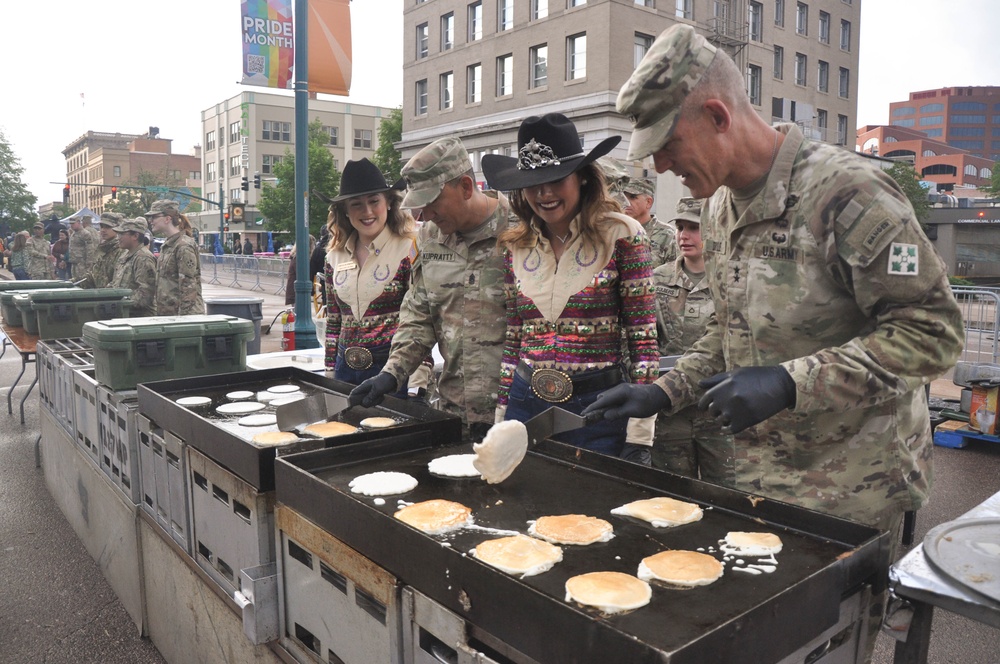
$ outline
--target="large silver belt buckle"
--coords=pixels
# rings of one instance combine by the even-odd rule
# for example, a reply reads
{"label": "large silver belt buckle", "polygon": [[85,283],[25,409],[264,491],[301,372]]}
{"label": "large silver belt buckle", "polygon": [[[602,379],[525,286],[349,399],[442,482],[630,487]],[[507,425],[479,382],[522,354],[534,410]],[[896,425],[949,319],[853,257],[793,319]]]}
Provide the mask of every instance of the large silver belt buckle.
{"label": "large silver belt buckle", "polygon": [[573,394],[573,385],[570,376],[560,371],[552,369],[535,369],[532,374],[530,384],[535,394],[544,400],[553,403],[566,402]]}
{"label": "large silver belt buckle", "polygon": [[345,350],[344,358],[347,365],[354,370],[365,370],[371,367],[373,363],[373,355],[369,349],[362,347],[350,347]]}

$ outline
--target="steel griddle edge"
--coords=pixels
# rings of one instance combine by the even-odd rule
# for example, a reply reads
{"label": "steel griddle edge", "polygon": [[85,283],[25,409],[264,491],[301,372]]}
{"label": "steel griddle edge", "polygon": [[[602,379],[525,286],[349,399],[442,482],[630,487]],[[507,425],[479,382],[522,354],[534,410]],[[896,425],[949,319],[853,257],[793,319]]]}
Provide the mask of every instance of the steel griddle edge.
{"label": "steel griddle edge", "polygon": [[[362,554],[480,629],[539,662],[668,662],[673,664],[739,662],[775,662],[806,644],[838,621],[840,600],[867,583],[883,588],[888,566],[888,535],[870,527],[776,501],[753,499],[749,494],[666,473],[546,440],[533,448],[512,477],[500,485],[435,477],[426,470],[428,460],[447,454],[471,452],[468,445],[453,445],[429,435],[388,437],[362,446],[319,450],[279,457],[275,464],[276,500],[302,514]],[[784,545],[776,572],[755,576],[727,567],[723,578],[711,585],[687,590],[671,589],[654,583],[652,603],[635,611],[611,616],[564,600],[564,581],[575,574],[605,570],[635,574],[640,559],[661,550],[716,546],[728,530],[763,530],[779,533]],[[527,519],[548,514],[583,513],[611,521],[616,535],[610,542],[581,547],[563,546],[564,560],[543,574],[521,580],[488,566],[467,554],[481,541],[503,535],[474,529],[432,538],[393,518],[398,498],[411,503],[438,497],[469,505],[478,526],[527,533]],[[629,501],[662,494],[699,503],[706,508],[704,520],[666,530],[608,512]],[[388,470],[407,472],[418,479],[418,488],[376,506],[372,498],[352,494],[347,485],[357,475]]]}

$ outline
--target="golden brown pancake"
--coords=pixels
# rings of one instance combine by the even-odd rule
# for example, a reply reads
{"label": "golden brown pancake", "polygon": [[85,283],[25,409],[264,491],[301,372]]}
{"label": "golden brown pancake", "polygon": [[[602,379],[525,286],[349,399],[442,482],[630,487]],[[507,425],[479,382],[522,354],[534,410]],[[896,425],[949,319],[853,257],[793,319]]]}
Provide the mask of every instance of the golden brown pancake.
{"label": "golden brown pancake", "polygon": [[529,533],[550,542],[565,544],[585,545],[601,541],[607,541],[613,537],[613,528],[611,524],[604,520],[584,515],[571,514],[569,515],[547,516],[540,517],[529,528]]}
{"label": "golden brown pancake", "polygon": [[618,572],[593,572],[572,577],[566,581],[566,601],[575,601],[581,604],[597,607],[606,613],[614,613],[634,609],[648,604],[651,597],[651,588],[648,583],[630,575]]}
{"label": "golden brown pancake", "polygon": [[297,441],[299,438],[297,434],[290,432],[272,431],[258,433],[252,437],[252,442],[258,445],[265,446],[279,446]]}
{"label": "golden brown pancake", "polygon": [[332,421],[334,422],[321,422],[308,425],[303,430],[304,433],[324,438],[352,434],[357,431],[357,427],[343,422]]}
{"label": "golden brown pancake", "polygon": [[657,497],[655,498],[636,501],[611,510],[612,514],[629,516],[650,522],[654,527],[666,527],[679,525],[696,521],[701,519],[703,515],[702,509],[697,505],[665,497]]}
{"label": "golden brown pancake", "polygon": [[540,540],[519,534],[513,536],[484,541],[477,546],[473,552],[476,558],[507,573],[525,576],[532,576],[548,570],[556,563],[562,560],[562,550],[558,547]]}
{"label": "golden brown pancake", "polygon": [[360,426],[368,428],[384,428],[398,425],[401,422],[389,417],[371,417],[363,419],[360,423]]}
{"label": "golden brown pancake", "polygon": [[724,543],[736,554],[750,556],[765,556],[778,553],[782,548],[782,543],[779,537],[773,533],[732,531],[727,533]]}
{"label": "golden brown pancake", "polygon": [[692,551],[673,550],[661,552],[643,559],[639,565],[638,578],[645,580],[655,579],[679,586],[692,587],[710,584],[722,576],[724,568],[718,560],[709,555]]}
{"label": "golden brown pancake", "polygon": [[455,530],[472,523],[471,514],[471,509],[459,503],[440,499],[433,499],[404,507],[395,513],[395,518],[429,534],[439,534]]}

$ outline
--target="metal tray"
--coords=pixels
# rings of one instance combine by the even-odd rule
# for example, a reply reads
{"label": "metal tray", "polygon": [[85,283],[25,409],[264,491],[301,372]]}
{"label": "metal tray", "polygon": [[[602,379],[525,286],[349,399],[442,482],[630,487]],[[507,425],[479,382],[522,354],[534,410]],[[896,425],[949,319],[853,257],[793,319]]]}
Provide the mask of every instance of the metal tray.
{"label": "metal tray", "polygon": [[[280,450],[297,452],[369,441],[383,437],[419,431],[432,431],[445,442],[454,443],[461,439],[461,420],[455,417],[416,403],[389,397],[377,408],[353,408],[343,414],[341,420],[357,426],[365,417],[386,416],[401,420],[400,426],[382,429],[359,429],[357,433],[333,438],[303,440],[281,448],[257,446],[251,442],[252,435],[278,427],[246,427],[238,424],[241,415],[224,416],[215,413],[215,407],[226,400],[226,393],[241,390],[257,392],[278,384],[297,384],[305,394],[323,391],[346,394],[352,389],[352,385],[293,367],[193,377],[137,385],[140,413],[183,440],[261,491],[274,489],[274,459]],[[199,394],[211,398],[211,405],[205,408],[189,408],[175,403],[178,398]],[[259,412],[273,412],[272,408]]]}
{"label": "metal tray", "polygon": [[[430,436],[396,436],[349,448],[329,449],[279,457],[275,466],[276,500],[294,509],[421,592],[537,661],[583,662],[602,661],[643,662],[778,661],[838,622],[840,601],[865,582],[883,586],[888,563],[888,535],[856,523],[636,465],[550,441],[533,448],[511,478],[498,485],[436,477],[427,472],[427,463],[440,455],[469,452],[468,445],[444,447]],[[521,580],[481,563],[467,553],[480,542],[500,535],[477,528],[432,538],[395,519],[397,497],[387,497],[381,506],[372,498],[351,494],[347,483],[360,474],[389,470],[407,472],[418,479],[418,488],[399,497],[410,503],[439,497],[468,505],[481,528],[527,532],[527,520],[548,514],[581,513],[608,519],[616,527],[614,540],[584,547],[563,546],[564,560],[544,574]],[[777,532],[784,544],[776,573],[754,576],[729,569],[716,584],[684,591],[655,585],[651,604],[638,610],[612,616],[565,601],[565,581],[576,574],[604,570],[635,574],[641,558],[666,549],[718,548],[718,542],[731,529]],[[699,503],[707,509],[701,522],[665,529],[609,513],[611,509],[630,501],[662,494]]]}
{"label": "metal tray", "polygon": [[1000,601],[1000,517],[959,519],[939,525],[928,532],[923,543],[925,555],[938,570],[961,585],[996,601]]}

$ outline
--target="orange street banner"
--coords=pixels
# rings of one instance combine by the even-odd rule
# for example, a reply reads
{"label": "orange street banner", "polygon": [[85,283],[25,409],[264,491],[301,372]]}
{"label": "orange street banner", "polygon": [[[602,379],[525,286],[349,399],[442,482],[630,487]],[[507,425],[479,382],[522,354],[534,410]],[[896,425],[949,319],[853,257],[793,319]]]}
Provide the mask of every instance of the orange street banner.
{"label": "orange street banner", "polygon": [[352,71],[351,26],[349,0],[308,0],[308,85],[309,91],[345,96],[349,94]]}
{"label": "orange street banner", "polygon": [[293,88],[292,72],[294,57],[293,13],[290,0],[242,0],[241,5],[243,60],[243,84],[286,89]]}

